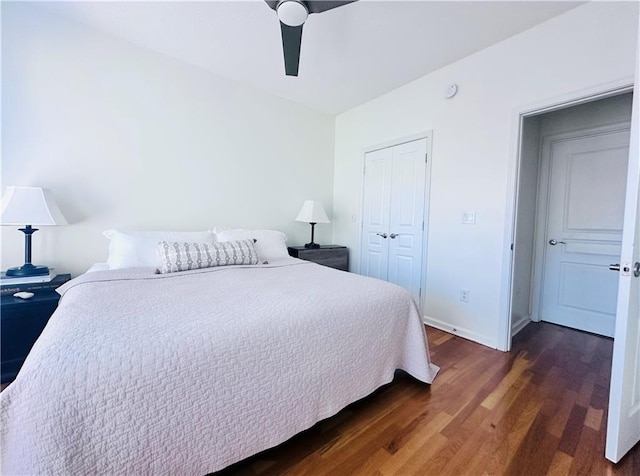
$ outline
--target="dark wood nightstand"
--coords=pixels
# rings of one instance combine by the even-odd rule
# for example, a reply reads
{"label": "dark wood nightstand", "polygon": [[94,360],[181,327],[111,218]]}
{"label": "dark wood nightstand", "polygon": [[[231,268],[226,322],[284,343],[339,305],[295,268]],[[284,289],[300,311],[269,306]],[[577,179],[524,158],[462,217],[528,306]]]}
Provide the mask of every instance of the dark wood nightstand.
{"label": "dark wood nightstand", "polygon": [[344,246],[334,245],[324,245],[319,248],[306,248],[303,246],[288,247],[289,256],[317,263],[326,266],[345,271],[349,271],[349,255],[348,248]]}
{"label": "dark wood nightstand", "polygon": [[53,288],[63,284],[70,279],[70,274],[59,275],[49,283],[50,287],[43,289],[33,289],[34,285],[16,285],[11,287],[13,292],[17,292],[13,288],[35,293],[32,298],[25,300],[15,297],[11,294],[1,295],[0,300],[0,357],[1,383],[7,383],[14,379],[33,345],[41,333],[57,306],[60,296]]}

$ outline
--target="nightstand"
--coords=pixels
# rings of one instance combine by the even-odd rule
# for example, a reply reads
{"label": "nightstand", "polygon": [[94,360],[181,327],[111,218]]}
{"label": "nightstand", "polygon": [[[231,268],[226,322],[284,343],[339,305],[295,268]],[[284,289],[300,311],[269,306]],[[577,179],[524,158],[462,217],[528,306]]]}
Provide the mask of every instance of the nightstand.
{"label": "nightstand", "polygon": [[[32,298],[25,300],[15,297],[11,294],[1,295],[0,314],[0,351],[1,383],[7,383],[14,379],[33,345],[41,333],[57,306],[60,295],[53,289],[30,289],[28,285],[22,285],[23,290],[35,293]],[[58,275],[54,280],[58,286],[63,284],[70,279],[70,275]],[[20,284],[15,287],[20,288]]]}
{"label": "nightstand", "polygon": [[306,248],[303,246],[288,247],[289,256],[317,263],[326,266],[345,271],[349,271],[349,255],[348,248],[344,246],[334,245],[323,245],[318,248]]}

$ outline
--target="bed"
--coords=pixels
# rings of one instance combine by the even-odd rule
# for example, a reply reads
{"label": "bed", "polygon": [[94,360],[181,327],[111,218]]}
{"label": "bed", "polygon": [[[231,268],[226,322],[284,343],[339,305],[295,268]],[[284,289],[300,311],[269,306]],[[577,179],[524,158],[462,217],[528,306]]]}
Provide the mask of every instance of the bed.
{"label": "bed", "polygon": [[424,328],[413,300],[405,290],[392,284],[291,258],[280,258],[265,264],[217,267],[157,275],[151,267],[99,270],[79,276],[60,288],[61,303],[31,351],[15,381],[1,393],[1,424],[2,474],[203,474],[215,471],[281,443],[393,380],[395,369],[403,369],[420,381],[430,384],[439,369],[430,362]]}

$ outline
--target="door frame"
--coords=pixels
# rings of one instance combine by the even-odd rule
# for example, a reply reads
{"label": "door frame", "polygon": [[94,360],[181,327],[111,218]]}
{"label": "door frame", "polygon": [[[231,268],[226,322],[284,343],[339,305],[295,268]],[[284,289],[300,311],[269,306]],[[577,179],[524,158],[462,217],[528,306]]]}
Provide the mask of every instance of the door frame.
{"label": "door frame", "polygon": [[633,91],[634,77],[628,77],[615,82],[599,85],[588,89],[571,92],[561,96],[525,106],[519,107],[512,111],[509,163],[506,205],[506,216],[503,240],[504,249],[502,267],[500,310],[498,318],[497,349],[507,352],[511,349],[512,331],[511,306],[514,289],[513,277],[515,252],[511,249],[515,242],[517,205],[519,189],[519,173],[521,168],[523,123],[526,118],[553,111],[590,102]]}
{"label": "door frame", "polygon": [[[426,148],[427,158],[425,170],[424,211],[423,215],[424,227],[422,233],[423,243],[422,247],[421,288],[420,300],[417,304],[421,315],[424,315],[424,300],[426,292],[427,261],[429,219],[430,189],[431,191],[431,172],[433,157],[432,150],[433,134],[433,130],[426,131],[379,143],[362,149],[361,154],[361,163],[362,177],[364,178],[366,162],[366,154],[378,150],[387,148],[422,139],[426,139]],[[365,203],[364,202],[364,181],[363,179],[360,196],[360,227],[358,241],[359,247],[357,268],[355,271],[359,274],[362,268],[362,256],[363,252],[362,248],[363,230],[364,224],[363,220]]]}
{"label": "door frame", "polygon": [[615,123],[568,132],[549,135],[541,138],[542,142],[540,149],[541,158],[538,169],[538,188],[536,205],[534,250],[532,274],[531,313],[531,321],[536,322],[541,321],[541,313],[545,274],[545,260],[548,248],[546,245],[550,202],[551,158],[550,151],[554,143],[579,138],[630,130],[630,121],[623,122]]}

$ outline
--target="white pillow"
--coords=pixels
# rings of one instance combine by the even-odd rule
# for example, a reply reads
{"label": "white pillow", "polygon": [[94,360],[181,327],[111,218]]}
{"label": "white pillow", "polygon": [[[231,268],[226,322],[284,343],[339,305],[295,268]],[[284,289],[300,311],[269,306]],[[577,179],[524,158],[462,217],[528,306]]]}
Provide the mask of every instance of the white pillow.
{"label": "white pillow", "polygon": [[231,229],[219,231],[215,235],[216,239],[220,242],[241,240],[250,239],[256,239],[255,248],[261,263],[281,258],[288,258],[289,256],[286,244],[286,235],[276,230],[256,230]]}
{"label": "white pillow", "polygon": [[156,251],[157,244],[162,241],[177,242],[175,241],[187,242],[214,243],[213,235],[210,231],[190,232],[156,231],[130,231],[106,230],[102,234],[110,240],[109,247],[109,255],[107,261],[109,269],[116,269],[136,267],[159,267],[161,263]]}

